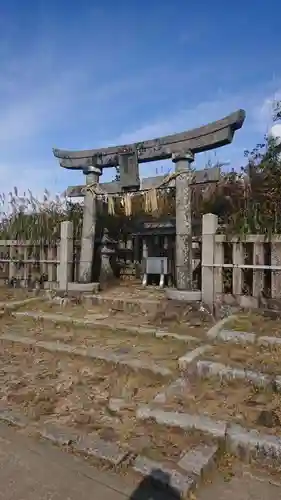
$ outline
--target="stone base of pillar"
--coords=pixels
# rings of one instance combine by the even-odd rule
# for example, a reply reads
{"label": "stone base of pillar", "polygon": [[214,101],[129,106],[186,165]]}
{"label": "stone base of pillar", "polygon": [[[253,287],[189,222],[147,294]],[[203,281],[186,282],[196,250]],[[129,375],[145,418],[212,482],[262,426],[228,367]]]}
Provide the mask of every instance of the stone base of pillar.
{"label": "stone base of pillar", "polygon": [[202,296],[201,291],[178,290],[176,289],[170,288],[166,288],[165,291],[166,297],[171,300],[183,301],[188,302],[196,302],[201,301]]}

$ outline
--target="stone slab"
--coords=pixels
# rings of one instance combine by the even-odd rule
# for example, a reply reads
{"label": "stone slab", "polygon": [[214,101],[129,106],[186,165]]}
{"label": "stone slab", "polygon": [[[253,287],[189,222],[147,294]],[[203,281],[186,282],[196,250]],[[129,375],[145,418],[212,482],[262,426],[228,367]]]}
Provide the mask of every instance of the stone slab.
{"label": "stone slab", "polygon": [[17,427],[22,428],[26,427],[28,425],[28,421],[24,416],[11,411],[12,410],[7,409],[4,409],[0,410],[0,421],[5,422],[9,424]]}
{"label": "stone slab", "polygon": [[69,292],[74,291],[75,291],[83,293],[90,293],[88,292],[96,293],[100,291],[100,284],[97,282],[88,283],[84,283],[70,282],[67,287]]}
{"label": "stone slab", "polygon": [[210,328],[206,334],[206,335],[209,339],[213,339],[216,338],[216,337],[225,324],[229,322],[230,321],[237,319],[237,315],[231,315],[225,317],[220,320],[214,325]]}
{"label": "stone slab", "polygon": [[226,330],[220,330],[217,335],[216,338],[225,342],[242,343],[251,343],[251,344],[255,343],[256,339],[256,334],[254,333],[242,332],[238,331]]}
{"label": "stone slab", "polygon": [[69,445],[78,440],[79,435],[77,434],[79,433],[74,433],[72,429],[59,427],[52,424],[47,424],[40,432],[41,436],[46,439],[47,439],[55,444],[62,446],[64,446]]}
{"label": "stone slab", "polygon": [[169,396],[179,396],[183,394],[184,392],[188,392],[189,385],[188,380],[187,380],[183,378],[178,378],[169,385],[164,391],[160,392],[154,397],[153,402],[161,404],[164,404]]}
{"label": "stone slab", "polygon": [[68,345],[58,341],[37,341],[36,343],[36,347],[37,347],[47,350],[51,352],[64,352],[68,354],[70,354],[74,353],[75,349],[75,347]]}
{"label": "stone slab", "polygon": [[166,288],[165,291],[166,297],[171,300],[174,300],[188,302],[196,302],[201,301],[202,296],[201,291],[184,291],[171,288]]}
{"label": "stone slab", "polygon": [[128,456],[128,452],[122,449],[118,444],[100,439],[98,435],[94,436],[82,436],[78,441],[73,444],[73,448],[77,451],[84,454],[95,458],[101,460],[109,462],[113,465],[116,466],[120,465],[123,460]]}
{"label": "stone slab", "polygon": [[275,387],[275,389],[277,392],[281,392],[281,376],[277,376],[275,379],[274,383]]}
{"label": "stone slab", "polygon": [[252,457],[268,458],[280,461],[281,459],[281,440],[278,436],[263,434],[253,429],[249,430],[235,424],[231,424],[227,430],[226,441],[227,450],[232,453],[241,458],[249,460]]}
{"label": "stone slab", "polygon": [[110,398],[108,403],[108,407],[111,412],[119,413],[121,411],[127,407],[127,405],[126,401],[122,398]]}
{"label": "stone slab", "polygon": [[128,313],[135,312],[146,314],[149,313],[155,313],[162,308],[162,301],[154,299],[148,299],[134,298],[123,296],[118,297],[114,296],[101,296],[103,295],[92,295],[91,300],[92,304],[95,305],[106,306],[106,307],[114,310],[128,312]]}
{"label": "stone slab", "polygon": [[146,370],[161,376],[169,376],[173,373],[168,368],[162,367],[154,363],[149,363],[143,362],[137,359],[131,359],[127,358],[127,355],[118,355],[111,351],[96,347],[82,348],[78,346],[65,344],[59,341],[51,342],[53,341],[37,341],[29,337],[23,337],[13,334],[4,334],[0,336],[0,340],[13,341],[11,342],[27,345],[33,345],[39,348],[52,352],[60,353],[61,352],[73,355],[95,359],[127,366],[134,370]]}
{"label": "stone slab", "polygon": [[130,360],[126,359],[128,360],[117,360],[116,362],[120,364],[121,365],[125,365],[129,367],[134,370],[144,370],[149,371],[157,375],[159,375],[165,377],[172,375],[172,371],[168,368],[162,367],[157,364],[153,363],[148,363],[135,359]]}
{"label": "stone slab", "polygon": [[[44,313],[29,311],[19,311],[13,314],[16,317],[29,317],[38,320],[42,320],[51,321],[55,323],[68,323],[79,326],[88,326],[88,325],[92,326],[94,322],[90,320],[81,318],[73,318],[75,317],[59,314],[48,313]],[[100,327],[100,322],[99,325]]]}
{"label": "stone slab", "polygon": [[195,479],[188,475],[182,474],[175,470],[166,467],[162,464],[158,462],[149,459],[143,456],[138,456],[135,460],[133,465],[133,469],[144,476],[146,476],[155,481],[160,487],[167,489],[174,490],[176,496],[180,495],[181,498],[183,498],[193,491],[196,486]]}
{"label": "stone slab", "polygon": [[215,459],[219,449],[218,445],[211,446],[202,444],[184,454],[178,462],[178,466],[189,474],[193,474],[202,477],[207,473],[214,467],[215,463]]}
{"label": "stone slab", "polygon": [[279,337],[266,336],[262,336],[257,339],[258,346],[259,345],[270,345],[281,346],[281,338]]}
{"label": "stone slab", "polygon": [[200,360],[196,364],[196,369],[197,375],[203,378],[219,377],[221,379],[231,380],[236,379],[240,379],[252,383],[256,386],[261,387],[266,387],[273,384],[272,377],[268,375],[261,372],[257,372],[249,370],[245,370],[231,367],[220,363],[208,361]]}
{"label": "stone slab", "polygon": [[193,415],[185,413],[173,412],[152,408],[148,405],[143,405],[136,410],[136,418],[140,420],[144,420],[154,419],[156,423],[174,427],[178,427],[187,430],[194,429],[218,438],[224,438],[226,433],[226,422],[213,420],[210,417],[198,415]]}
{"label": "stone slab", "polygon": [[178,365],[180,369],[180,370],[184,370],[199,356],[212,349],[212,345],[203,345],[191,351],[189,351],[183,356],[178,359]]}
{"label": "stone slab", "polygon": [[189,335],[183,335],[175,333],[162,331],[160,330],[156,330],[155,334],[156,338],[164,338],[166,337],[185,342],[190,342],[199,340],[197,338]]}
{"label": "stone slab", "polygon": [[36,339],[33,339],[29,337],[25,337],[21,336],[21,337],[15,334],[9,333],[5,333],[0,336],[0,340],[3,340],[13,342],[15,343],[18,342],[25,345],[36,345]]}

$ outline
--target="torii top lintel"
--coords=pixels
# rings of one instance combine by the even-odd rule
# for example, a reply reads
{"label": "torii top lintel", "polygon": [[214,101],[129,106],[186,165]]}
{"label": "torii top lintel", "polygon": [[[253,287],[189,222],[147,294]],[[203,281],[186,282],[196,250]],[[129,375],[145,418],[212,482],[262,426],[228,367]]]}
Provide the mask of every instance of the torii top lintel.
{"label": "torii top lintel", "polygon": [[188,150],[190,150],[194,153],[202,152],[223,146],[232,142],[236,130],[240,129],[243,125],[246,115],[244,110],[241,109],[219,120],[198,128],[180,133],[133,144],[89,150],[77,151],[68,151],[57,149],[53,150],[54,156],[60,159],[60,164],[63,168],[72,169],[84,169],[91,165],[99,165],[102,167],[116,167],[119,163],[119,155],[126,153],[137,153],[138,161],[140,163],[171,158],[172,154]]}

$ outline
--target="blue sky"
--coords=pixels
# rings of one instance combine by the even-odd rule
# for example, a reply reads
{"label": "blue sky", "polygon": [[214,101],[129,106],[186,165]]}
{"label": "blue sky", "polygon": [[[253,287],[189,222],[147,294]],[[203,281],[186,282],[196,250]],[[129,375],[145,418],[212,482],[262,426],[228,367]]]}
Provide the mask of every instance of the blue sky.
{"label": "blue sky", "polygon": [[[247,111],[245,127],[238,132],[233,144],[217,151],[217,159],[231,162],[232,167],[239,167],[243,162],[243,151],[261,141],[270,124],[271,102],[274,95],[281,96],[281,0],[225,2],[221,0],[190,2],[186,0],[102,0],[67,0],[0,0],[0,157],[1,191],[8,191],[14,184],[23,190],[30,188],[37,195],[45,187],[54,192],[61,192],[69,185],[84,182],[82,173],[62,170],[52,155],[52,147],[71,149],[89,148],[147,139],[164,134],[179,132],[220,118],[241,107]],[[140,169],[143,175],[155,175],[156,167],[166,169],[170,165],[162,164],[148,164]],[[197,156],[195,166],[201,168],[208,159],[215,160],[214,153]],[[108,181],[115,173],[108,170],[102,179]]]}

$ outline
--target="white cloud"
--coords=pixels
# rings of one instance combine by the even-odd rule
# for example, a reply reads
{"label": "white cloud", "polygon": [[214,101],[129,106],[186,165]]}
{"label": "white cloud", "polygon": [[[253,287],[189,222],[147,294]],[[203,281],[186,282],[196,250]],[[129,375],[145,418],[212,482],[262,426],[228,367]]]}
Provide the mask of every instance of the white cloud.
{"label": "white cloud", "polygon": [[281,88],[279,88],[273,92],[269,95],[264,98],[259,104],[254,107],[253,112],[253,118],[255,122],[257,130],[261,132],[266,133],[272,124],[272,118],[273,114],[274,102],[275,101],[281,100]]}

